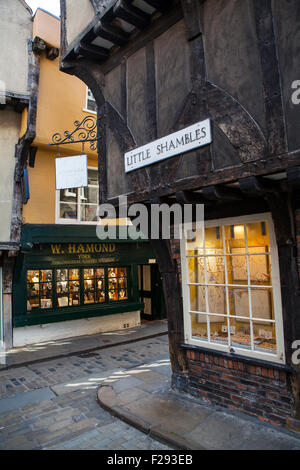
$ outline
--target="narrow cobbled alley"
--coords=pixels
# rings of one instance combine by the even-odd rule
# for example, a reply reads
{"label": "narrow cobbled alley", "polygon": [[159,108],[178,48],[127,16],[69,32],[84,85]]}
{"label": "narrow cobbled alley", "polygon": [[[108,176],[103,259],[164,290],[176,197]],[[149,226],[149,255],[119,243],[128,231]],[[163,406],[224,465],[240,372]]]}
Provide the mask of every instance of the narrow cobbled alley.
{"label": "narrow cobbled alley", "polygon": [[[46,449],[61,450],[68,449],[107,450],[161,450],[170,448],[150,438],[143,433],[112,416],[101,408],[97,402],[97,389],[104,378],[118,376],[118,372],[155,361],[169,365],[168,342],[166,335],[158,338],[148,339],[130,344],[120,345],[97,351],[75,354],[66,358],[51,360],[0,372],[0,449],[13,450]],[[170,367],[164,367],[166,378],[170,375]]]}

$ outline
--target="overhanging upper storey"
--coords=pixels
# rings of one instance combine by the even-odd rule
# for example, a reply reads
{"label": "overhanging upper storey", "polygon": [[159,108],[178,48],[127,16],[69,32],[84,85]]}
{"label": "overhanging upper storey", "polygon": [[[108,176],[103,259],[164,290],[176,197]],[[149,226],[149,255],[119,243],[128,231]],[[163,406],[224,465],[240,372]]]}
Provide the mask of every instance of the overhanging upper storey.
{"label": "overhanging upper storey", "polygon": [[[62,60],[69,60],[81,58],[85,58],[100,63],[104,62],[111,54],[117,48],[124,46],[137,34],[145,29],[163,13],[166,13],[175,0],[80,0],[80,6],[77,5],[78,1],[70,0],[66,0],[62,6],[62,17],[64,18],[62,35],[63,49]],[[77,16],[80,10],[80,17]]]}
{"label": "overhanging upper storey", "polygon": [[213,208],[220,202],[241,200],[254,193],[260,197],[282,186],[296,187],[300,168],[299,94],[300,87],[296,78],[300,76],[299,47],[300,0],[276,0],[272,2],[228,0],[142,0],[99,2],[84,0],[62,0],[62,70],[83,80],[93,93],[98,109],[100,201],[118,205],[120,196],[126,195],[129,203],[142,202],[151,203],[158,198],[185,203],[203,202]]}

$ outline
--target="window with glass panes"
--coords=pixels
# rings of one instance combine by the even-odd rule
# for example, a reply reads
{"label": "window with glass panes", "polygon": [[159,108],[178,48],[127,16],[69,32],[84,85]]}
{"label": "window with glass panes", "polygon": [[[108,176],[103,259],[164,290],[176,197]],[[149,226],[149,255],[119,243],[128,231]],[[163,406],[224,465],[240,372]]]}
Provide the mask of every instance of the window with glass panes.
{"label": "window with glass panes", "polygon": [[183,290],[185,309],[185,337],[190,344],[202,344],[210,348],[230,350],[243,355],[253,355],[272,360],[284,361],[283,337],[278,259],[272,219],[268,214],[250,217],[210,222],[206,223],[204,229],[195,230],[193,239],[182,239],[181,246],[183,273]]}
{"label": "window with glass panes", "polygon": [[29,313],[33,310],[38,309],[46,309],[70,307],[124,301],[128,300],[128,268],[124,267],[100,267],[96,268],[87,268],[73,269],[61,268],[53,270],[27,270],[27,310]]}
{"label": "window with glass panes", "polygon": [[89,111],[96,112],[97,110],[97,106],[96,101],[93,95],[91,90],[87,87],[87,95],[86,110]]}
{"label": "window with glass panes", "polygon": [[78,306],[80,303],[80,269],[56,269],[56,291],[58,307]]}
{"label": "window with glass panes", "polygon": [[105,268],[100,268],[96,269],[92,268],[90,269],[84,269],[84,303],[86,304],[101,303],[105,302]]}
{"label": "window with glass panes", "polygon": [[27,273],[27,310],[31,311],[35,309],[48,309],[52,308],[53,304],[53,291],[52,287],[53,279],[53,275],[52,270],[28,270]]}
{"label": "window with glass panes", "polygon": [[126,268],[108,268],[108,299],[111,303],[111,301],[118,301],[127,300],[128,298],[127,276],[127,272]]}
{"label": "window with glass panes", "polygon": [[81,222],[97,222],[97,209],[99,201],[99,194],[98,171],[97,169],[88,168],[88,186],[83,188],[67,189],[58,191],[58,218],[60,221]]}

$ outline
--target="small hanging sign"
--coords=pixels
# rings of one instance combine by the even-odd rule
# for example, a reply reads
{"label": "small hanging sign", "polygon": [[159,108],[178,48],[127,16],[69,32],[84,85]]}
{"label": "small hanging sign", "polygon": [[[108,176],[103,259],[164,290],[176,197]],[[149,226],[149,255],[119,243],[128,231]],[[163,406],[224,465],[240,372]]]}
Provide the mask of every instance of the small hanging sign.
{"label": "small hanging sign", "polygon": [[78,155],[80,156],[75,156],[59,158],[56,158],[55,162],[56,172],[56,190],[85,187],[89,186],[88,185],[88,176],[87,159],[87,155]]}

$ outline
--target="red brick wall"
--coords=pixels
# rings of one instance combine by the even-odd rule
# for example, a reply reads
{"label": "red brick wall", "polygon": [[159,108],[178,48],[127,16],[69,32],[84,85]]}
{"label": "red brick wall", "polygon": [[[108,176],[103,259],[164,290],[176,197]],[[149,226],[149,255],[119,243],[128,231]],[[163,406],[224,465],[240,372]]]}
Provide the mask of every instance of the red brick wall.
{"label": "red brick wall", "polygon": [[185,391],[209,404],[224,406],[234,411],[243,412],[251,416],[275,425],[286,425],[287,418],[294,418],[294,400],[288,390],[287,377],[287,372],[272,367],[252,365],[242,360],[227,359],[212,352],[207,352],[187,350],[188,368],[188,377]]}

